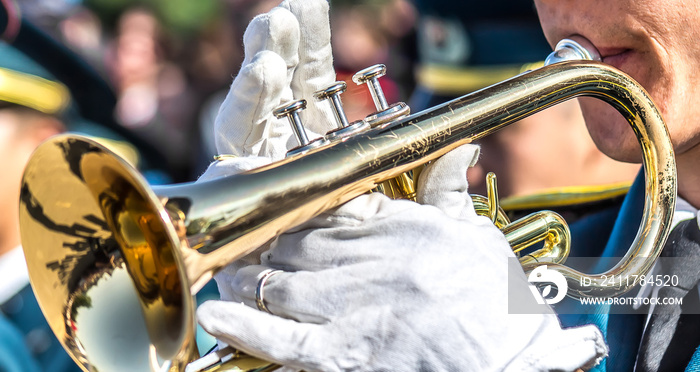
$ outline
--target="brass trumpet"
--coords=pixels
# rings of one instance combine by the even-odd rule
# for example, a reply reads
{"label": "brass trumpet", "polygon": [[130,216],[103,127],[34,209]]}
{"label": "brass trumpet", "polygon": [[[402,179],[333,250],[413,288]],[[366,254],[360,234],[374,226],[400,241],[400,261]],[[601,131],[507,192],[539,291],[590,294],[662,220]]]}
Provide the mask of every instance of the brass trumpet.
{"label": "brass trumpet", "polygon": [[[659,255],[668,234],[676,196],[674,153],[665,124],[644,89],[623,73],[601,63],[589,61],[570,61],[553,64],[521,75],[429,110],[388,122],[335,141],[330,141],[281,161],[243,173],[203,183],[151,188],[129,164],[93,141],[69,134],[53,138],[38,148],[26,168],[22,184],[20,214],[22,240],[33,288],[44,314],[61,343],[84,371],[130,371],[157,370],[182,371],[196,356],[193,339],[195,321],[193,295],[222,267],[245,255],[280,234],[391,179],[432,160],[461,145],[475,141],[525,117],[572,98],[583,96],[599,98],[617,109],[631,124],[642,148],[647,185],[643,219],[634,242],[622,260],[607,273],[588,275],[556,263],[549,266],[566,276],[572,296],[613,296],[629,290],[634,285],[602,286],[603,276],[641,275],[647,273]],[[269,371],[277,366],[241,354],[223,368]],[[534,228],[518,225],[517,236],[531,241]],[[539,261],[534,257],[523,264],[528,271]],[[594,284],[590,287],[579,286],[583,277]]]}

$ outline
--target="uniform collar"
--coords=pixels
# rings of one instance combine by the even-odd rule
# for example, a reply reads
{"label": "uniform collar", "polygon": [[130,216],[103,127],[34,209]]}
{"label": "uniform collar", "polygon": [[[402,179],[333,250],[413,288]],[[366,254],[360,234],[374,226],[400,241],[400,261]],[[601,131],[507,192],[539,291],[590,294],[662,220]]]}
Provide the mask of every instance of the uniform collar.
{"label": "uniform collar", "polygon": [[29,277],[27,267],[22,248],[19,246],[0,256],[0,287],[0,304],[4,303],[21,291],[25,287],[29,284]]}

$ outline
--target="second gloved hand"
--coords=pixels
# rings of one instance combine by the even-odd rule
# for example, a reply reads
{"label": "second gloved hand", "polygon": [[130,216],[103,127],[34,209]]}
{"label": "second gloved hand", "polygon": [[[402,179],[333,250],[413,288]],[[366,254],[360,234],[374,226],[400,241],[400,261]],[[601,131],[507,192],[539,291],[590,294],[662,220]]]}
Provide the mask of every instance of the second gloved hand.
{"label": "second gloved hand", "polygon": [[405,201],[390,200],[383,195],[373,194],[357,198],[324,219],[315,219],[316,224],[282,236],[263,258],[263,266],[249,266],[239,270],[231,285],[245,299],[253,298],[256,285],[261,273],[269,267],[285,271],[270,277],[264,289],[266,306],[275,316],[235,302],[207,302],[198,309],[198,318],[205,330],[225,342],[254,355],[289,366],[311,371],[332,371],[351,370],[366,371],[389,370],[399,371],[570,370],[593,363],[606,353],[602,337],[594,326],[562,331],[554,314],[528,315],[508,314],[508,275],[519,275],[520,291],[528,291],[528,283],[522,271],[508,273],[507,257],[514,257],[502,234],[485,218],[454,219],[436,208]]}
{"label": "second gloved hand", "polygon": [[[215,301],[206,303],[198,309],[198,319],[206,330],[221,340],[254,355],[289,366],[310,371],[443,370],[475,371],[492,370],[532,371],[571,370],[593,364],[607,352],[600,332],[592,326],[562,331],[554,313],[528,315],[508,314],[508,275],[518,278],[518,291],[529,292],[528,282],[521,269],[509,273],[508,259],[514,256],[503,235],[487,218],[476,216],[468,198],[465,170],[476,155],[474,146],[464,146],[437,160],[424,175],[423,187],[431,192],[422,198],[436,206],[391,200],[380,194],[364,195],[279,237],[262,257],[262,264],[222,272],[217,278],[224,298],[245,303]],[[269,269],[284,270],[269,278],[264,288],[264,301],[274,316],[255,309],[255,290],[261,276]]]}

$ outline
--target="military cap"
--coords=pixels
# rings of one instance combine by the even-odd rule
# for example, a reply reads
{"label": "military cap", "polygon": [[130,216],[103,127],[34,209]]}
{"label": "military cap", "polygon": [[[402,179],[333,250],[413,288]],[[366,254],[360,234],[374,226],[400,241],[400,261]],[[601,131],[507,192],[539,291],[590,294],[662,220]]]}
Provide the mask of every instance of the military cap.
{"label": "military cap", "polygon": [[541,62],[551,51],[541,29],[537,15],[531,0],[493,0],[485,1],[463,0],[458,1],[444,0],[415,0],[420,16],[418,28],[419,55],[421,66],[418,70],[417,80],[423,86],[438,94],[446,96],[460,95],[506,79],[526,70],[539,66]]}

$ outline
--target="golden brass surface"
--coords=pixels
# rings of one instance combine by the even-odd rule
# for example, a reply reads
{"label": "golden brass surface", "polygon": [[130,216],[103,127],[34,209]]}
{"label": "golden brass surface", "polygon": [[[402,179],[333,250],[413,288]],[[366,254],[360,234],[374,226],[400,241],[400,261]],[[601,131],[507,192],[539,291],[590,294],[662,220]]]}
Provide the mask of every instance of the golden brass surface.
{"label": "golden brass surface", "polygon": [[492,172],[488,172],[486,179],[487,190],[488,208],[488,216],[495,225],[498,213],[500,208],[497,187],[496,175]]}
{"label": "golden brass surface", "polygon": [[161,360],[182,360],[186,362],[197,355],[191,340],[194,334],[194,307],[185,273],[178,268],[183,266],[176,226],[147,184],[127,163],[95,142],[64,136],[49,141],[36,151],[25,172],[22,185],[20,218],[23,245],[33,288],[46,319],[59,340],[83,370],[120,371],[145,371],[153,363],[152,350],[157,350]]}
{"label": "golden brass surface", "polygon": [[393,199],[403,199],[416,201],[416,184],[412,176],[412,171],[408,171],[394,178],[381,182],[374,191],[379,192]]}
{"label": "golden brass surface", "polygon": [[542,211],[533,213],[518,220],[506,226],[502,230],[507,240],[516,253],[533,244],[540,241],[544,241],[544,247],[534,252],[528,254],[520,258],[521,264],[525,267],[534,265],[554,263],[559,264],[563,264],[568,256],[570,251],[571,238],[568,226],[563,218],[557,213],[550,211]]}
{"label": "golden brass surface", "polygon": [[487,217],[491,219],[495,226],[502,230],[506,226],[510,224],[511,222],[504,210],[500,207],[496,209],[495,219],[491,218],[491,210],[493,209],[493,205],[491,203],[488,198],[480,195],[473,194],[469,196],[471,196],[474,208],[477,215],[483,216]]}
{"label": "golden brass surface", "polygon": [[[604,275],[646,274],[660,253],[668,235],[676,197],[675,159],[665,124],[645,91],[633,80],[609,66],[594,62],[566,62],[544,67],[414,115],[245,173],[196,184],[184,184],[150,189],[136,170],[96,143],[83,137],[66,135],[54,138],[42,145],[28,163],[22,184],[20,213],[22,241],[29,268],[31,282],[45,316],[64,347],[85,370],[116,371],[148,371],[154,363],[171,363],[170,371],[180,371],[193,356],[194,308],[192,297],[220,268],[246,255],[269,240],[327,210],[377,187],[380,183],[437,158],[459,146],[477,140],[519,120],[568,99],[581,96],[597,97],[617,109],[631,124],[642,148],[646,182],[646,197],[643,219],[636,237],[626,256]],[[566,276],[572,296],[613,296],[629,290],[631,286],[603,286],[601,274],[588,275],[549,261],[553,253],[543,251],[542,260]],[[530,229],[518,230],[511,231],[518,239],[531,240]],[[579,287],[582,276],[592,279],[593,287]],[[535,216],[536,222],[549,228],[549,217]],[[524,267],[529,271],[540,257],[533,257]]]}
{"label": "golden brass surface", "polygon": [[511,223],[500,203],[498,197],[496,176],[493,172],[489,172],[486,177],[487,197],[479,195],[471,195],[476,214],[487,217],[503,232],[514,253],[520,257],[520,252],[534,244],[544,240],[544,247],[528,254],[520,258],[520,262],[525,266],[544,263],[554,263],[563,264],[569,256],[571,240],[570,232],[565,220],[557,213],[550,211],[540,211],[526,216]]}

